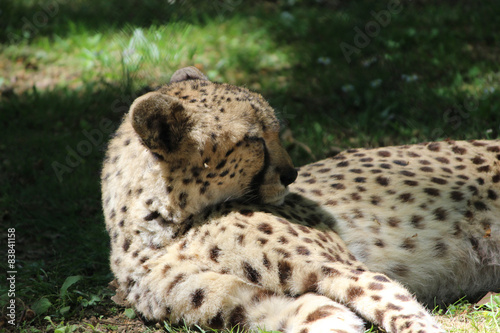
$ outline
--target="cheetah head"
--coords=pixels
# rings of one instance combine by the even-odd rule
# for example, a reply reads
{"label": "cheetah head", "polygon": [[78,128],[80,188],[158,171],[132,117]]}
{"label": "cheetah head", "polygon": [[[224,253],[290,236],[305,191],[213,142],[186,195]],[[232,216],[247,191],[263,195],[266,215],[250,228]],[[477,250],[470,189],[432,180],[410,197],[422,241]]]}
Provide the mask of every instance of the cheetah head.
{"label": "cheetah head", "polygon": [[193,67],[179,69],[173,76],[169,84],[156,91],[148,93],[136,99],[130,109],[129,116],[134,130],[161,168],[163,177],[175,209],[180,209],[190,214],[197,213],[206,207],[226,200],[239,199],[279,205],[283,203],[285,195],[288,193],[287,186],[295,180],[297,175],[290,158],[279,141],[279,123],[272,108],[261,96],[246,89],[226,84],[212,83],[199,71]]}

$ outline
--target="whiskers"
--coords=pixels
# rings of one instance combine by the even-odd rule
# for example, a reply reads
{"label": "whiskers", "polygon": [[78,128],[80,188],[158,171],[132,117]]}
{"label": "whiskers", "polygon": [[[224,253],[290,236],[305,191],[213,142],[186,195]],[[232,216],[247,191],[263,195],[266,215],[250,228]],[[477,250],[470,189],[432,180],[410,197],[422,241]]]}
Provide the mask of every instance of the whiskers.
{"label": "whiskers", "polygon": [[260,198],[258,191],[250,187],[246,188],[240,189],[240,193],[237,195],[238,199],[237,197],[238,202],[240,202],[246,204],[258,202]]}
{"label": "whiskers", "polygon": [[237,202],[243,204],[268,203],[271,204],[278,203],[282,202],[284,198],[289,192],[287,188],[277,192],[273,197],[267,197],[263,198],[260,191],[250,186],[251,187],[241,188],[234,193],[227,197],[222,200],[222,203],[233,202]]}

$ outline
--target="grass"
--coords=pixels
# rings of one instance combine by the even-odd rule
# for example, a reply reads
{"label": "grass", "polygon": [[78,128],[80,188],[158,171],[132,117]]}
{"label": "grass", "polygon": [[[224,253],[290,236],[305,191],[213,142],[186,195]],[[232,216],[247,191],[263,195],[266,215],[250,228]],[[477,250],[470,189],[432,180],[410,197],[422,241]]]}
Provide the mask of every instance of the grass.
{"label": "grass", "polygon": [[443,325],[444,328],[451,332],[482,332],[486,333],[491,332],[500,332],[500,297],[498,294],[495,296],[491,296],[489,302],[481,306],[474,306],[467,302],[461,301],[451,305],[445,310],[442,309],[435,311],[439,322]]}
{"label": "grass", "polygon": [[[3,127],[0,136],[0,229],[2,239],[7,239],[7,228],[15,228],[17,272],[16,287],[21,332],[132,331],[152,332],[171,328],[144,325],[129,312],[112,304],[106,284],[112,279],[108,266],[108,240],[101,213],[99,175],[105,142],[134,98],[146,88],[164,84],[176,68],[194,64],[204,70],[211,79],[246,86],[262,93],[276,109],[283,122],[283,140],[296,164],[302,165],[348,147],[392,145],[444,139],[498,138],[500,130],[500,36],[495,22],[500,3],[467,1],[452,2],[402,1],[399,13],[390,15],[390,23],[366,34],[365,28],[376,20],[372,14],[387,10],[388,1],[257,1],[250,4],[235,0],[204,2],[183,0],[172,4],[158,0],[93,2],[85,1],[16,0],[2,5],[0,25],[0,120]],[[451,331],[499,332],[498,300],[489,308],[478,309],[466,302],[437,313]],[[0,284],[0,305],[8,301],[6,284]],[[346,56],[340,46],[348,44],[353,53]],[[368,38],[358,36],[360,29]],[[7,328],[0,320],[0,330]]]}

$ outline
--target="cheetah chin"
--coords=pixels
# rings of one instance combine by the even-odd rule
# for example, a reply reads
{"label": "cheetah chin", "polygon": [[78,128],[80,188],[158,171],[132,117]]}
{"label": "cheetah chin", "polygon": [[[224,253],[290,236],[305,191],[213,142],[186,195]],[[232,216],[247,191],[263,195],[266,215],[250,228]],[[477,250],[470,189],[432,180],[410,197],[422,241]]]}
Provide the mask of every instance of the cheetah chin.
{"label": "cheetah chin", "polygon": [[[278,191],[272,191],[276,193],[273,197],[263,196],[263,197],[267,199],[262,199],[262,203],[267,204],[280,206],[283,205],[285,198],[289,193],[289,191],[288,187],[286,187]],[[261,192],[265,192],[266,190],[266,185],[262,185],[264,186],[261,186]]]}

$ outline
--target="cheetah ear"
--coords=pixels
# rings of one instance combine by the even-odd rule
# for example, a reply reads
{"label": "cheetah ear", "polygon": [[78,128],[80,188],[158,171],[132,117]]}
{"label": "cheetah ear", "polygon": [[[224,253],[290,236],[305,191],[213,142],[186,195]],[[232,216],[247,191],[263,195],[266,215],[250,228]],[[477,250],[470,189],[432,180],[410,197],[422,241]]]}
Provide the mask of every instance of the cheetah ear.
{"label": "cheetah ear", "polygon": [[208,78],[199,70],[195,67],[191,66],[190,67],[186,67],[178,70],[173,74],[171,78],[170,83],[172,83],[190,80],[207,80],[208,82]]}
{"label": "cheetah ear", "polygon": [[192,127],[192,123],[184,107],[177,98],[157,92],[151,92],[136,99],[132,105],[130,111],[130,115],[133,127],[136,132],[141,138],[143,142],[152,152],[160,155],[165,158],[171,153],[176,152],[180,147],[183,141],[187,139]]}

